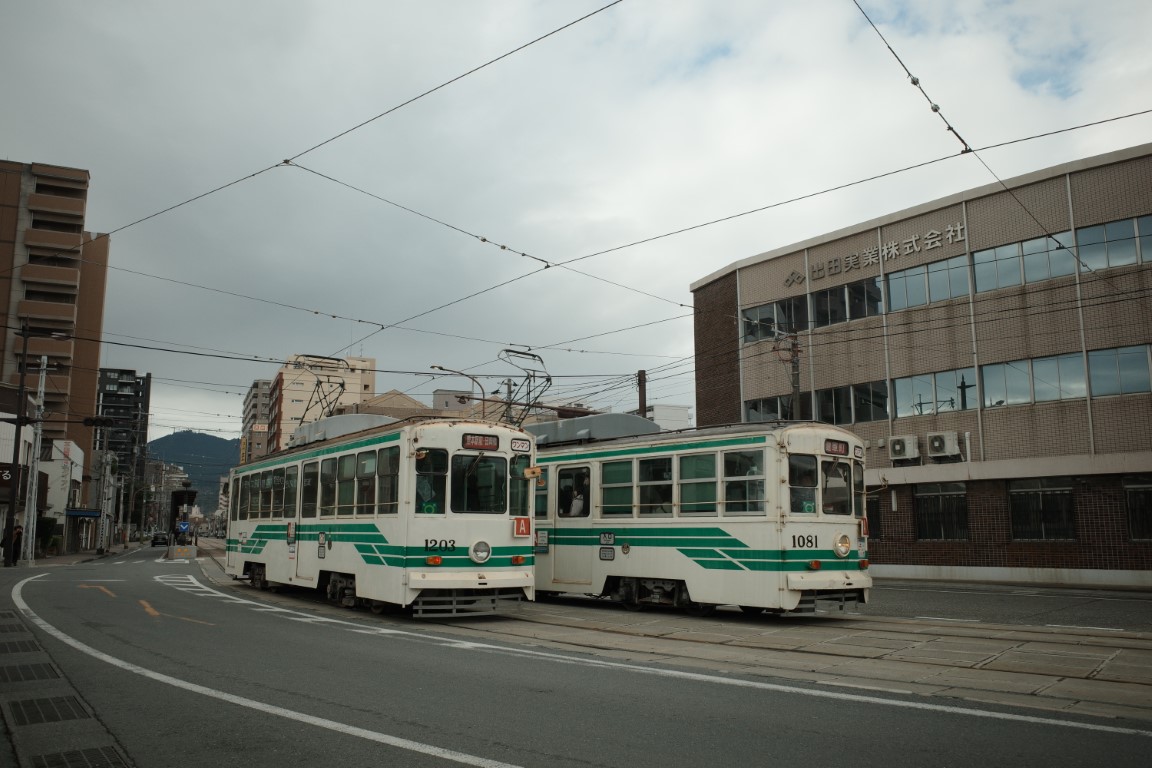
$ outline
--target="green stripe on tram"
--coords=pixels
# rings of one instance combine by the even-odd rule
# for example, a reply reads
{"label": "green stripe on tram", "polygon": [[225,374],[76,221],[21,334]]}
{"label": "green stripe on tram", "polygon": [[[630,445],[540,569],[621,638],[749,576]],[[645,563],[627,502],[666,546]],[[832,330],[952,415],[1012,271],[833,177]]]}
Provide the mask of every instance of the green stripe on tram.
{"label": "green stripe on tram", "polygon": [[816,550],[751,549],[746,544],[719,528],[639,528],[626,531],[606,527],[586,529],[555,529],[550,532],[550,543],[559,546],[601,547],[601,533],[613,534],[613,545],[637,547],[674,549],[706,570],[719,570],[765,572],[804,572],[809,570],[808,565],[813,560],[821,561],[821,570],[855,570],[859,568],[857,550],[852,550],[846,558],[838,558],[832,550]]}
{"label": "green stripe on tram", "polygon": [[[426,567],[426,557],[435,554],[442,556],[441,568],[461,568],[474,569],[479,567],[496,568],[513,566],[512,558],[517,555],[525,558],[523,565],[533,565],[535,561],[532,544],[493,548],[491,557],[483,564],[473,563],[466,548],[452,553],[431,553],[421,548],[390,544],[385,536],[372,523],[350,523],[337,526],[322,524],[296,525],[296,542],[318,542],[321,533],[333,544],[340,543],[351,544],[364,562],[369,565],[403,568]],[[270,542],[287,542],[287,523],[259,524],[241,546],[240,539],[229,539],[226,543],[227,551],[257,555],[261,554]]]}
{"label": "green stripe on tram", "polygon": [[589,450],[551,455],[537,454],[537,464],[575,463],[595,459],[658,454],[690,450],[702,450],[752,445],[762,445],[767,443],[767,438],[764,434],[732,438],[702,439],[696,441],[648,446],[632,446],[620,449]]}

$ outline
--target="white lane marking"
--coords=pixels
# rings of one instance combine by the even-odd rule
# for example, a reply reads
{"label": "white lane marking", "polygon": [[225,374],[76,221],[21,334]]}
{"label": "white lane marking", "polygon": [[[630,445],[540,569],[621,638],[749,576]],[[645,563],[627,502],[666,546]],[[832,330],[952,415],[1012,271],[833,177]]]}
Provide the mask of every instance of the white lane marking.
{"label": "white lane marking", "polygon": [[963,622],[972,622],[979,623],[980,619],[971,619],[951,618],[941,617],[921,616],[917,616],[916,619],[920,619],[938,621]]}
{"label": "white lane marking", "polygon": [[480,757],[361,728],[290,710],[192,683],[147,669],[104,653],[82,643],[52,626],[35,614],[22,598],[23,586],[41,576],[34,576],[19,582],[13,589],[12,598],[23,616],[45,632],[77,650],[108,664],[158,682],[257,711],[382,744],[455,762],[483,768],[521,768],[512,764]]}
{"label": "white lane marking", "polygon": [[[915,701],[894,700],[874,696],[813,689],[676,670],[649,667],[595,658],[576,657],[553,652],[531,650],[527,648],[513,648],[401,630],[391,630],[387,634],[405,636],[425,642],[437,641],[447,646],[511,656],[521,659],[531,657],[567,664],[611,669],[653,676],[843,701],[1014,722],[1022,722],[1062,728],[1151,737],[1152,731],[974,709]],[[51,634],[87,653],[87,647],[51,627],[34,615],[19,596],[24,584],[40,577],[36,576],[19,583],[13,588],[13,599],[31,619]],[[212,691],[143,669],[91,649],[91,654],[110,663],[120,663],[145,676],[170,681],[198,692]],[[338,628],[362,631],[365,625],[336,619],[323,622]],[[249,701],[220,692],[219,698],[236,703]],[[301,721],[318,724],[331,722],[300,714]],[[280,710],[255,701],[261,711]],[[484,762],[477,765],[505,765],[495,762]],[[240,600],[254,607],[261,604]],[[344,724],[332,723],[339,731]],[[309,618],[305,613],[298,616]]]}
{"label": "white lane marking", "polygon": [[1049,624],[1045,627],[1054,628],[1063,628],[1078,629],[1102,631],[1122,632],[1127,630],[1119,628],[1092,627],[1088,626],[1070,625],[1059,625]]}

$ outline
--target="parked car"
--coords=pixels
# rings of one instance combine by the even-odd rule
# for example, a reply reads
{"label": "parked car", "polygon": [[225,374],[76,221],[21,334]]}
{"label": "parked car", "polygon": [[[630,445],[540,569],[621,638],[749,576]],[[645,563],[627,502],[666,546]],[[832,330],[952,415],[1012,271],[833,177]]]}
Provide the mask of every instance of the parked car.
{"label": "parked car", "polygon": [[157,531],[153,533],[151,540],[151,546],[168,546],[169,542],[169,537],[167,532],[161,531]]}

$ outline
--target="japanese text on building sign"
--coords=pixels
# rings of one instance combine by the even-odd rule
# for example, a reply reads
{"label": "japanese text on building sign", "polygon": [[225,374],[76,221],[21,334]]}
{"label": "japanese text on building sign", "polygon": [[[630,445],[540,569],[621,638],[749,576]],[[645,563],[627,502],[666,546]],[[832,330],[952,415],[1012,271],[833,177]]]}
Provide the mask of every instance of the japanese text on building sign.
{"label": "japanese text on building sign", "polygon": [[901,255],[909,255],[942,247],[945,244],[951,244],[966,241],[965,224],[959,223],[946,225],[943,231],[933,229],[921,235],[914,235],[901,241],[892,240],[882,244],[870,246],[859,252],[810,265],[810,276],[812,281],[858,269],[879,265],[883,261],[890,261]]}

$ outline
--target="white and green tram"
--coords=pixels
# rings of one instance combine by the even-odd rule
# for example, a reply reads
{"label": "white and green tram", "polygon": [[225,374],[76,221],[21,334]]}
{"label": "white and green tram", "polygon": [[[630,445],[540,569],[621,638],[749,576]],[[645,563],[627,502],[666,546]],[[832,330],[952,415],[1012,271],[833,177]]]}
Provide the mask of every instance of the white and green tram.
{"label": "white and green tram", "polygon": [[322,420],[299,429],[289,449],[231,470],[226,572],[263,589],[279,584],[320,590],[333,602],[348,607],[365,606],[377,612],[391,606],[411,609],[418,616],[494,612],[522,600],[534,600],[533,559],[530,510],[534,441],[530,434],[507,424],[466,420],[413,420],[397,422],[379,416],[347,415]]}
{"label": "white and green tram", "polygon": [[813,612],[819,599],[853,604],[867,602],[872,581],[868,572],[863,447],[860,438],[838,427],[811,423],[750,424],[636,435],[640,417],[606,414],[526,427],[537,435],[537,462],[541,469],[535,492],[536,593],[574,593],[609,598],[632,608],[647,605],[679,606],[693,613],[708,614],[719,605],[736,605],[748,612]]}

